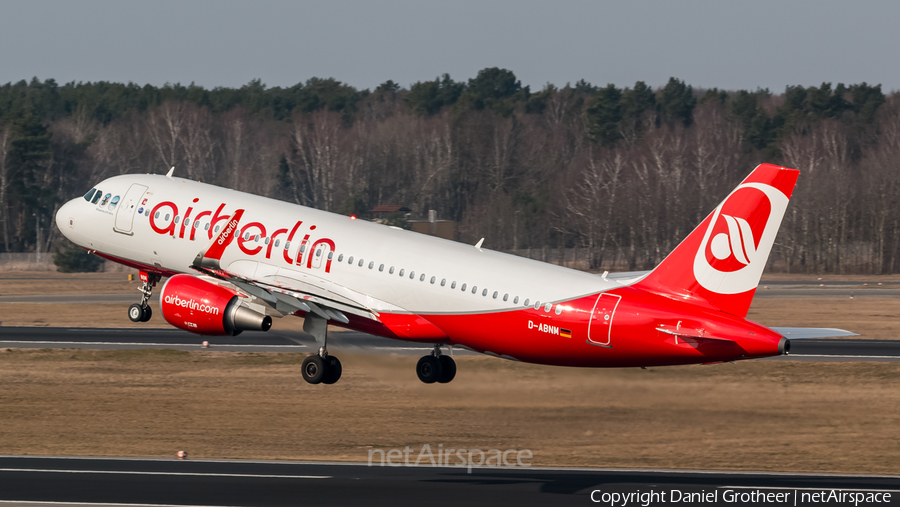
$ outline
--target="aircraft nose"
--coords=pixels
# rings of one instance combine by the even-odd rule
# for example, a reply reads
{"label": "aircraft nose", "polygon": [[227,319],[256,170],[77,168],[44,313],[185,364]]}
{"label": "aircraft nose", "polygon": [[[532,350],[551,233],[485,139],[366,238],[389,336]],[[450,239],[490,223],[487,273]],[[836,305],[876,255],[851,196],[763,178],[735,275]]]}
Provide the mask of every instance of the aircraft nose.
{"label": "aircraft nose", "polygon": [[57,211],[55,219],[58,228],[66,237],[71,239],[71,233],[75,230],[76,224],[76,207],[79,203],[75,202],[79,199],[73,199],[66,203]]}

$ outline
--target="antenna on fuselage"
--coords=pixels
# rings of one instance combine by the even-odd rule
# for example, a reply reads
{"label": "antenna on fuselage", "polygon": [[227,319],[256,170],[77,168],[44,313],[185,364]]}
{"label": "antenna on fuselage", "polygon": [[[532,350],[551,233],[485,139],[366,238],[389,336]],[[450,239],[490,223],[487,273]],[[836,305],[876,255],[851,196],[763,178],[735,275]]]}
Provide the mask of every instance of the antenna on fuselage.
{"label": "antenna on fuselage", "polygon": [[475,244],[475,248],[479,249],[480,250],[484,241],[484,238],[482,238]]}
{"label": "antenna on fuselage", "polygon": [[175,168],[176,167],[172,166],[166,175],[168,178],[172,179],[173,173]]}

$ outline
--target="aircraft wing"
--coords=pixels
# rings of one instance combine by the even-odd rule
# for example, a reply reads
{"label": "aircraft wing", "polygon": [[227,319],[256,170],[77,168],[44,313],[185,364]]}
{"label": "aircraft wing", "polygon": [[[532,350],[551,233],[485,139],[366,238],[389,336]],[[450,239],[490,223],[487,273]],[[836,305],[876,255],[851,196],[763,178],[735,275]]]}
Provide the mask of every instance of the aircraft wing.
{"label": "aircraft wing", "polygon": [[199,252],[190,268],[211,277],[230,283],[246,293],[262,301],[275,310],[283,314],[293,314],[299,311],[314,314],[327,320],[332,320],[345,324],[349,323],[347,313],[378,321],[375,313],[347,298],[340,298],[327,289],[289,276],[279,276],[274,273],[265,281],[259,280],[223,269],[220,265],[221,257],[225,249],[233,240],[244,209],[236,211],[220,234],[213,239],[207,248]]}
{"label": "aircraft wing", "polygon": [[772,327],[771,329],[781,334],[788,339],[828,338],[836,337],[859,336],[857,333],[835,328],[807,328],[785,327]]}

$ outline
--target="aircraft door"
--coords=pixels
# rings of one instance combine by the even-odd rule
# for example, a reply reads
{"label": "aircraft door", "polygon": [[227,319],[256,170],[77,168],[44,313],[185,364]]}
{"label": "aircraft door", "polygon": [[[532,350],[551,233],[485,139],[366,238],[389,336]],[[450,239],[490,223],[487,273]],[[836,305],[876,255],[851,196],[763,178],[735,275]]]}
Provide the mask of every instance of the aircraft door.
{"label": "aircraft door", "polygon": [[140,201],[148,187],[138,184],[132,184],[122,200],[116,213],[114,231],[127,234],[131,232],[133,225],[133,220]]}
{"label": "aircraft door", "polygon": [[622,297],[614,294],[601,293],[598,297],[593,308],[588,330],[588,342],[597,345],[605,347],[612,347],[611,340],[611,332],[616,309]]}

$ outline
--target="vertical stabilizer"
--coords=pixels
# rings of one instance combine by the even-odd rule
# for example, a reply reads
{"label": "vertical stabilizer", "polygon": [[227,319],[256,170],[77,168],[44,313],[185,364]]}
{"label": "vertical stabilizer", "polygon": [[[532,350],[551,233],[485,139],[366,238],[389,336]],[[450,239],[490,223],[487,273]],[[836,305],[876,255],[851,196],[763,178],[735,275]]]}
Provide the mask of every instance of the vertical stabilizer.
{"label": "vertical stabilizer", "polygon": [[705,302],[725,312],[743,317],[746,315],[775,239],[800,171],[762,163],[720,203],[712,213],[649,274],[634,287],[680,299]]}

